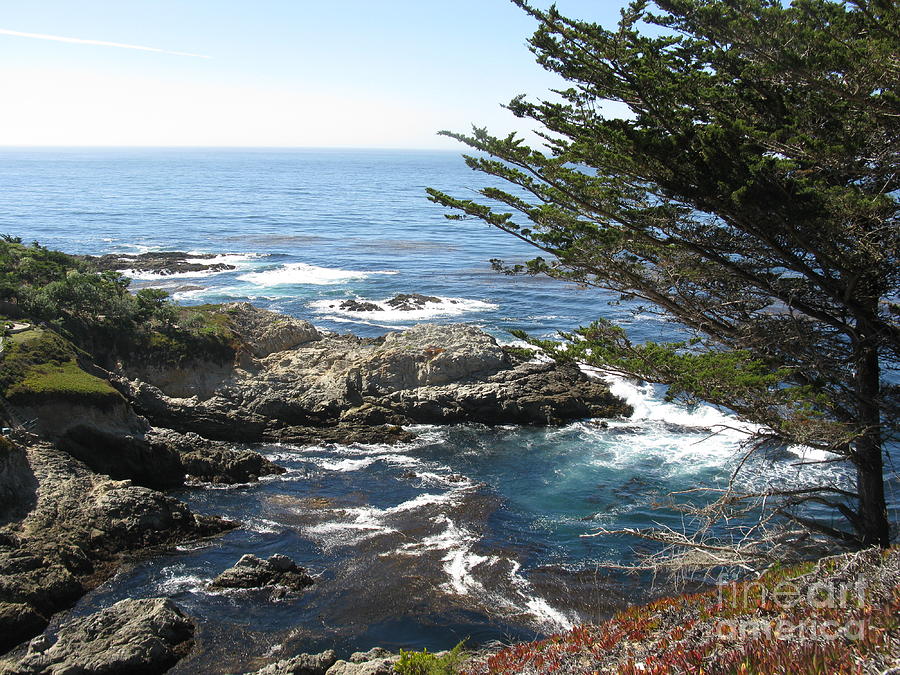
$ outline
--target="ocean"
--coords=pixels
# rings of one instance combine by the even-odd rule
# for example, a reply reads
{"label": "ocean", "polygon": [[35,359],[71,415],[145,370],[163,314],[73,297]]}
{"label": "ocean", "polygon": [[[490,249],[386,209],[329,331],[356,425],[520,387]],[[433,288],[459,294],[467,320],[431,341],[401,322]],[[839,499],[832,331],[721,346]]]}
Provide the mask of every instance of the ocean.
{"label": "ocean", "polygon": [[[229,534],[132,565],[83,598],[72,611],[81,615],[126,597],[170,596],[201,621],[197,651],[172,672],[233,672],[269,657],[334,647],[342,654],[374,646],[441,649],[465,639],[472,645],[547,635],[582,621],[598,620],[652,592],[651,579],[609,570],[603,563],[633,564],[647,545],[627,536],[584,537],[602,528],[690,527],[681,514],[657,507],[670,492],[724,485],[740,457],[741,423],[726,412],[704,405],[683,406],[666,402],[660,386],[611,378],[611,386],[635,407],[634,417],[602,425],[584,421],[549,429],[471,426],[417,427],[418,440],[399,446],[257,446],[289,471],[245,487],[189,487],[176,494],[194,509],[238,519],[244,525]],[[158,285],[184,304],[247,301],[308,320],[325,330],[371,336],[425,322],[471,322],[509,344],[511,328],[548,338],[602,316],[625,327],[634,341],[676,339],[684,334],[663,317],[609,293],[540,278],[506,276],[491,270],[490,258],[520,263],[535,254],[527,245],[478,221],[451,221],[424,194],[427,186],[465,197],[488,181],[451,152],[352,150],[56,149],[0,150],[0,231],[71,253],[94,254],[175,250],[216,254],[237,269],[216,274],[134,275],[133,287]],[[317,575],[317,584],[299,598],[276,599],[248,592],[210,593],[204,585],[246,552],[261,555],[284,553]],[[754,458],[743,468],[743,486],[847,484],[850,476],[839,465],[797,466],[811,454],[789,449]],[[383,303],[398,293],[421,293],[442,299],[413,314],[394,311]],[[340,310],[345,298],[381,303],[382,311],[358,313]],[[888,489],[894,506],[897,478],[894,472]]]}

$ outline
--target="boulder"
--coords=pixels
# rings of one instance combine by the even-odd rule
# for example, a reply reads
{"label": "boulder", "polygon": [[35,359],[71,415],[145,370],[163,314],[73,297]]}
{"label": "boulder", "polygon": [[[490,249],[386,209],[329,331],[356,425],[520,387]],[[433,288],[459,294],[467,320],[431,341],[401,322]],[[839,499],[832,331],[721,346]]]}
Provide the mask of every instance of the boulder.
{"label": "boulder", "polygon": [[54,638],[40,637],[32,641],[25,656],[16,663],[4,665],[0,671],[5,675],[47,675],[107,673],[163,673],[180,660],[191,648],[194,631],[194,624],[170,599],[156,598],[140,600],[123,600],[97,613],[70,621],[62,626]]}
{"label": "boulder", "polygon": [[252,554],[246,554],[232,567],[219,574],[208,586],[212,589],[246,589],[273,588],[281,591],[300,592],[315,582],[304,568],[300,567],[285,555],[273,554],[267,561]]}
{"label": "boulder", "polygon": [[251,675],[324,675],[337,660],[336,654],[332,649],[321,653],[312,655],[308,654],[303,654],[268,665],[256,671]]}
{"label": "boulder", "polygon": [[278,313],[257,308],[248,303],[233,303],[225,306],[225,310],[229,317],[232,329],[243,341],[255,357],[262,358],[274,353],[285,351],[306,343],[320,340],[322,336],[316,328],[309,322]]}

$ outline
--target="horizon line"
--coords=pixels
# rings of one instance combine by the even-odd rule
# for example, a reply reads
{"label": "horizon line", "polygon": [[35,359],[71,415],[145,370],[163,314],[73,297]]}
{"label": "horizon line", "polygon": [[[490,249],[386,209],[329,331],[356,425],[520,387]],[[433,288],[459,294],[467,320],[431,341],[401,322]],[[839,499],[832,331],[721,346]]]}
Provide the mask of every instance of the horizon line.
{"label": "horizon line", "polygon": [[462,151],[443,147],[372,146],[280,145],[139,145],[69,144],[62,145],[48,144],[0,144],[0,150],[15,149],[49,150],[80,149],[112,150],[119,149],[153,149],[168,150],[187,149],[252,150],[386,150],[455,152]]}

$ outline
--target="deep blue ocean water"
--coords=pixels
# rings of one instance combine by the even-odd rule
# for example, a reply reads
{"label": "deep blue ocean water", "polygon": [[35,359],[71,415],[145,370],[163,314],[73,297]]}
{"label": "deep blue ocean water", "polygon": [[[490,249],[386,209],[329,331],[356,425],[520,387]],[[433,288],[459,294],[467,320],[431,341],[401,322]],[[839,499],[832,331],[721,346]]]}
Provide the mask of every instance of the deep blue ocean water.
{"label": "deep blue ocean water", "polygon": [[[555,429],[421,427],[418,441],[396,448],[378,446],[324,447],[263,446],[258,448],[289,469],[285,476],[233,488],[189,487],[178,494],[195,509],[239,519],[244,526],[226,536],[135,565],[88,595],[73,611],[82,614],[128,596],[171,596],[202,621],[199,649],[177,671],[231,672],[252,666],[260,657],[335,646],[342,653],[373,646],[446,648],[467,637],[473,643],[544,635],[580,621],[600,618],[647,592],[647,579],[604,571],[602,561],[634,562],[638,541],[621,537],[584,538],[599,528],[646,527],[656,523],[682,528],[681,515],[653,507],[671,491],[722,484],[735,465],[742,436],[733,417],[706,406],[683,407],[665,403],[660,388],[613,379],[613,388],[635,406],[635,416],[603,426],[586,421]],[[481,223],[446,221],[443,209],[426,201],[426,185],[464,197],[485,183],[455,153],[323,150],[45,150],[0,150],[0,231],[69,252],[90,254],[175,250],[219,254],[238,269],[218,274],[135,279],[133,285],[163,286],[183,304],[246,300],[312,321],[322,329],[377,335],[421,321],[470,321],[509,343],[512,327],[549,337],[601,316],[625,325],[634,340],[663,340],[678,336],[677,326],[606,293],[543,279],[506,277],[491,270],[489,258],[523,261],[533,253],[526,245]],[[209,593],[204,584],[246,552],[287,554],[319,575],[318,583],[301,598],[279,600],[253,593]],[[798,468],[799,450],[751,460],[742,479],[753,486],[849,480],[837,465]],[[378,302],[411,291],[441,297],[443,302],[412,316],[388,310],[358,314],[339,311],[338,302],[349,297]]]}

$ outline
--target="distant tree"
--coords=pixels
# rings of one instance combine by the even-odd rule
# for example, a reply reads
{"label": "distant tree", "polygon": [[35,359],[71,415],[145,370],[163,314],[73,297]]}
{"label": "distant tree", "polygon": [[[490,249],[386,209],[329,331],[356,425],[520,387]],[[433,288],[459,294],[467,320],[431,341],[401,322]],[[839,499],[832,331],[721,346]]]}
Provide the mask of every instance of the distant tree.
{"label": "distant tree", "polygon": [[[825,449],[856,467],[855,490],[826,485],[786,497],[780,512],[805,525],[856,545],[888,545],[890,534],[885,502],[883,450],[898,428],[897,366],[900,355],[900,228],[898,222],[900,107],[895,87],[900,77],[898,6],[890,0],[796,0],[788,6],[776,0],[665,0],[632,2],[613,31],[512,0],[540,23],[529,43],[540,64],[570,83],[553,100],[532,102],[519,96],[507,106],[516,116],[537,122],[546,147],[533,151],[515,136],[498,138],[477,127],[470,135],[442,132],[480,152],[465,159],[471,168],[506,181],[510,188],[485,187],[476,201],[429,190],[432,200],[461,212],[449,218],[476,217],[538,248],[543,254],[524,265],[494,264],[507,272],[539,274],[615,291],[653,305],[694,331],[696,340],[676,344],[632,343],[621,329],[602,320],[576,331],[564,346],[543,345],[557,355],[668,385],[670,395],[704,399],[766,426],[768,438]],[[846,526],[809,520],[796,507],[813,499],[842,513]],[[602,104],[612,100],[628,107],[625,118],[605,116]]]}

